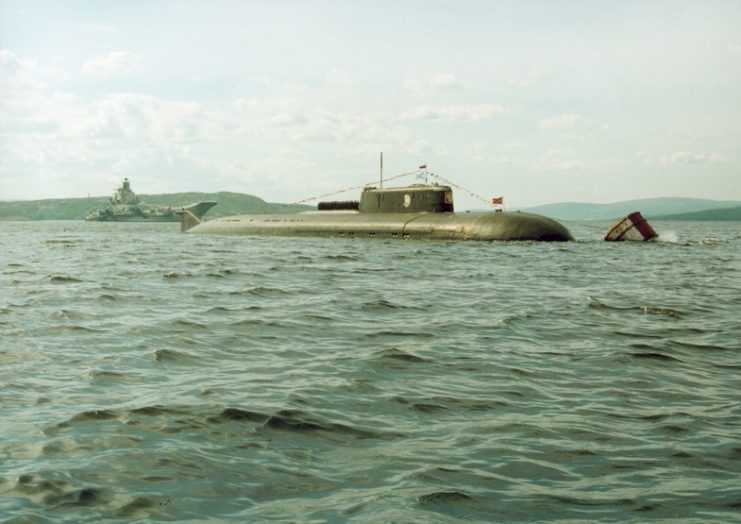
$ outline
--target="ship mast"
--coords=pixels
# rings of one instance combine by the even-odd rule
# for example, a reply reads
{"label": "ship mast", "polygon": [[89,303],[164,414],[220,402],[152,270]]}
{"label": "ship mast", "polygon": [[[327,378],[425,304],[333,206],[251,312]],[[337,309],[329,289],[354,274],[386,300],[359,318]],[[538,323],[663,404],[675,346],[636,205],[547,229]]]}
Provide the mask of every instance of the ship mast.
{"label": "ship mast", "polygon": [[382,189],[383,189],[383,154],[381,151],[380,156],[380,181],[379,188]]}

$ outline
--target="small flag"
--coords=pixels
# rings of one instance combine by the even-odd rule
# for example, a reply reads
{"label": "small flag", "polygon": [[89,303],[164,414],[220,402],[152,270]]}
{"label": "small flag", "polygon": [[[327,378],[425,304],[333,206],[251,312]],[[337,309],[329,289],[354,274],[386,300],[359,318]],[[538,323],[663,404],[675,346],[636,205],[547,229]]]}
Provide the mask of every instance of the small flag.
{"label": "small flag", "polygon": [[492,198],[492,204],[495,205],[503,205],[503,197],[496,197]]}
{"label": "small flag", "polygon": [[427,165],[425,163],[424,165],[420,165],[419,168],[421,170],[427,169]]}

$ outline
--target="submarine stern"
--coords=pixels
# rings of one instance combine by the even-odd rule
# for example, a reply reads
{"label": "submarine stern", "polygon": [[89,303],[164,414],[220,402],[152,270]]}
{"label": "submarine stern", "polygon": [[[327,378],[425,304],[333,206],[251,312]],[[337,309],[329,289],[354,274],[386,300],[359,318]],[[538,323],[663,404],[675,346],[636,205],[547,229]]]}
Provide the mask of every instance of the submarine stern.
{"label": "submarine stern", "polygon": [[203,223],[203,217],[213,206],[217,205],[217,202],[211,201],[201,201],[181,208],[175,211],[180,215],[181,228],[181,232],[186,232],[198,225]]}

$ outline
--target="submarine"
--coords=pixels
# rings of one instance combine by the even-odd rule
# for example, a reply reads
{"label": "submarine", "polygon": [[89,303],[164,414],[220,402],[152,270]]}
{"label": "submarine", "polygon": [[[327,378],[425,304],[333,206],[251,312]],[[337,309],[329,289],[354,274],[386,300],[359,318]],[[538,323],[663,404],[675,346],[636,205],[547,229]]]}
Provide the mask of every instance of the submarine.
{"label": "submarine", "polygon": [[517,211],[507,212],[500,210],[489,212],[454,212],[452,188],[448,185],[430,184],[413,184],[408,186],[384,188],[382,182],[380,187],[367,186],[363,189],[359,200],[320,202],[315,210],[292,214],[268,215],[240,215],[204,220],[202,216],[217,203],[212,201],[200,202],[180,209],[181,231],[191,234],[313,236],[355,238],[429,240],[518,241],[572,241],[573,237],[567,228],[555,220],[539,215]]}

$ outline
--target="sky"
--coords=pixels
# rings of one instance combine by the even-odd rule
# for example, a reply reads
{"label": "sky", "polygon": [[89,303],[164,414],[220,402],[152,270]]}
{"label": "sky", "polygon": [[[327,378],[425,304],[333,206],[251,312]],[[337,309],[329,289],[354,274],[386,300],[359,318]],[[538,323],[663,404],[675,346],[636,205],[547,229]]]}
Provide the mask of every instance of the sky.
{"label": "sky", "polygon": [[[506,206],[523,207],[556,202],[607,202],[669,196],[741,201],[741,1],[389,0],[128,0],[0,0],[0,200],[109,196],[127,176],[135,193],[148,194],[190,191],[233,191],[253,194],[271,202],[292,202],[372,182],[379,178],[379,154],[383,152],[385,177],[416,170],[420,165],[471,192],[455,191],[457,208],[481,207],[480,200],[503,195]],[[335,198],[357,198],[352,192]]]}

